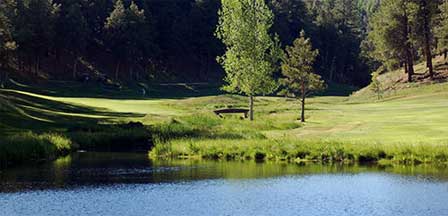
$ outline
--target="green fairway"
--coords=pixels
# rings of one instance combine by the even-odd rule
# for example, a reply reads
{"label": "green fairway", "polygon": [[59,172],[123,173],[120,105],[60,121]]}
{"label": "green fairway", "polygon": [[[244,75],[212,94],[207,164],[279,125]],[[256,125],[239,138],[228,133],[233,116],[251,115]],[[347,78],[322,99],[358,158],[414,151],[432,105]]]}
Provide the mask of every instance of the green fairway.
{"label": "green fairway", "polygon": [[[40,91],[26,90],[0,90],[1,116],[0,130],[2,134],[13,134],[25,131],[32,131],[37,133],[52,132],[66,133],[71,127],[122,122],[139,121],[147,125],[153,125],[154,135],[163,137],[157,145],[171,144],[171,151],[177,151],[177,155],[195,155],[208,145],[227,146],[230,142],[234,151],[238,151],[239,143],[251,142],[259,147],[260,143],[278,143],[282,144],[298,142],[305,143],[341,143],[353,146],[425,146],[448,146],[448,111],[448,83],[418,83],[409,84],[397,82],[383,83],[384,92],[381,100],[367,87],[348,97],[336,96],[322,96],[309,99],[306,112],[307,122],[302,124],[297,120],[300,109],[298,100],[276,97],[257,97],[255,101],[255,121],[240,120],[240,116],[230,115],[222,119],[214,115],[212,111],[219,108],[232,107],[247,107],[247,98],[242,96],[224,95],[188,97],[175,99],[146,98],[130,93],[126,99],[104,96],[98,97],[76,96],[74,90],[71,95],[65,94],[59,98],[54,90],[52,94],[44,94]],[[394,80],[403,76],[400,70],[380,76],[381,79]],[[193,142],[195,146],[192,151],[191,143]]]}

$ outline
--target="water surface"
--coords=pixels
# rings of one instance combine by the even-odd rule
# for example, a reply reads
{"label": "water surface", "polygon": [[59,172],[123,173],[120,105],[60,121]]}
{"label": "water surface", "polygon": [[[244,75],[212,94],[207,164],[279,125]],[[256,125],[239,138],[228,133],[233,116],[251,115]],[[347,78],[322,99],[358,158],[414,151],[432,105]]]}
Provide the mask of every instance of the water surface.
{"label": "water surface", "polygon": [[23,166],[0,173],[0,215],[448,215],[448,170],[443,167],[422,166],[414,167],[341,166],[335,165],[305,165],[273,163],[190,161],[153,162],[149,160],[145,154],[109,153],[78,153],[54,162],[31,166]]}

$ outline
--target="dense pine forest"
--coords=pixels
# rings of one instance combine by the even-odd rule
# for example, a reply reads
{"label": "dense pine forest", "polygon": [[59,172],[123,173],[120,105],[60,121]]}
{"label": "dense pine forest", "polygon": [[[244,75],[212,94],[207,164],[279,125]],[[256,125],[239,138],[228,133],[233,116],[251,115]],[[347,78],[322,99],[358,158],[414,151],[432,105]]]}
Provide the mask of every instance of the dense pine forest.
{"label": "dense pine forest", "polygon": [[[8,76],[31,80],[38,78],[47,79],[72,79],[81,80],[87,77],[103,80],[110,79],[119,82],[147,81],[164,82],[176,81],[203,82],[220,81],[224,75],[223,71],[215,59],[225,51],[224,45],[215,36],[221,2],[217,0],[119,0],[115,1],[103,0],[71,0],[67,1],[55,0],[5,0],[0,3],[0,45],[2,76],[2,84]],[[370,82],[370,74],[381,66],[386,66],[389,70],[403,65],[411,78],[414,63],[442,51],[446,44],[446,21],[446,7],[441,6],[442,0],[402,0],[398,1],[384,0],[380,9],[380,0],[312,0],[308,1],[296,0],[266,0],[267,4],[274,14],[274,22],[270,34],[278,34],[282,47],[290,45],[303,29],[312,40],[312,44],[319,52],[315,65],[316,72],[329,82],[349,84],[356,86],[364,86]]]}
{"label": "dense pine forest", "polygon": [[[215,59],[225,51],[224,45],[214,36],[218,22],[218,12],[221,6],[220,0],[114,0],[3,0],[0,4],[0,42],[2,82],[6,79],[6,72],[12,77],[28,80],[45,79],[67,80],[71,79],[82,80],[88,76],[93,79],[108,79],[120,82],[148,81],[163,82],[177,81],[218,82],[223,78],[224,72]],[[367,36],[371,28],[367,27],[373,13],[378,9],[379,0],[330,0],[326,1],[276,0],[266,0],[267,4],[275,16],[271,34],[278,34],[282,47],[292,44],[293,40],[298,37],[302,29],[311,37],[313,46],[320,51],[315,64],[317,72],[330,82],[363,86],[369,83],[371,71],[380,65],[368,55],[369,50]]]}

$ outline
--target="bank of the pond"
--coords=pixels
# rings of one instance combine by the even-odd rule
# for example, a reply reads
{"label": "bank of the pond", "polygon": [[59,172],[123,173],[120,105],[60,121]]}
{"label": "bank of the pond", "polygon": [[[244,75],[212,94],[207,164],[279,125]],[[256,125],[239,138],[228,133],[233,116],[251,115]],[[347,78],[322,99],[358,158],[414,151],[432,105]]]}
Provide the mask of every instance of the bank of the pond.
{"label": "bank of the pond", "polygon": [[0,168],[4,168],[25,162],[32,162],[50,160],[56,159],[57,157],[65,155],[71,152],[76,147],[71,140],[66,137],[59,134],[51,133],[37,134],[30,132],[24,132],[9,136],[0,138]]}
{"label": "bank of the pond", "polygon": [[69,128],[67,131],[55,133],[48,133],[18,132],[11,135],[6,135],[0,138],[0,168],[7,168],[24,163],[52,160],[78,150],[122,152],[136,151],[145,152],[149,150],[152,146],[151,133],[145,126],[140,123],[131,122],[127,124],[91,125]]}
{"label": "bank of the pond", "polygon": [[151,158],[167,159],[172,158],[195,158],[214,159],[237,160],[259,160],[301,162],[307,161],[328,162],[342,162],[353,163],[378,162],[384,164],[391,163],[412,165],[425,163],[440,164],[444,164],[448,163],[448,144],[434,145],[426,145],[415,143],[386,144],[372,143],[347,143],[335,141],[317,140],[269,139],[208,139],[189,138],[185,139],[178,139],[165,142],[158,142],[149,154]]}

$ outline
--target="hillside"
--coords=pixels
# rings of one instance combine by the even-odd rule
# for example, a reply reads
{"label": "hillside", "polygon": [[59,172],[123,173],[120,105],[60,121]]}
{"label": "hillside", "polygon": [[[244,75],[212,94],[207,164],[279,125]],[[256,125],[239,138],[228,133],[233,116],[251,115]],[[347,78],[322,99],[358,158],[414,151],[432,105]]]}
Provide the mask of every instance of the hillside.
{"label": "hillside", "polygon": [[[256,118],[255,122],[243,121],[236,117],[231,116],[221,119],[211,114],[214,109],[226,107],[246,107],[247,101],[246,97],[218,94],[212,87],[199,84],[191,85],[180,84],[154,86],[147,97],[140,95],[139,89],[102,90],[95,86],[72,83],[51,84],[52,88],[46,88],[17,85],[15,89],[0,90],[0,134],[8,136],[29,131],[39,134],[48,132],[66,135],[76,142],[87,146],[96,145],[100,139],[115,140],[114,136],[120,136],[118,140],[127,139],[126,136],[144,137],[141,130],[133,131],[116,127],[103,129],[97,125],[103,125],[139,121],[146,125],[153,125],[151,130],[154,135],[164,137],[177,148],[178,153],[189,155],[191,149],[184,146],[192,141],[200,149],[211,144],[224,147],[232,143],[254,142],[259,143],[294,142],[329,143],[341,143],[358,146],[375,146],[402,147],[419,146],[427,148],[448,144],[447,124],[448,118],[448,83],[444,82],[444,78],[434,81],[422,79],[414,83],[405,83],[402,71],[398,70],[380,75],[382,91],[380,100],[369,86],[348,96],[320,96],[309,99],[306,113],[307,123],[301,123],[296,120],[299,114],[299,101],[277,97],[257,97],[255,103]],[[446,66],[440,58],[435,60],[439,73],[446,73]],[[184,97],[170,97],[170,92],[183,92]],[[423,64],[416,65],[417,73],[422,74]],[[88,128],[80,132],[72,130],[79,127]]]}

